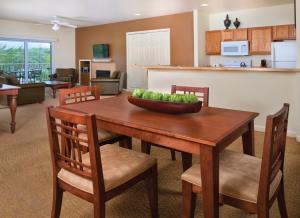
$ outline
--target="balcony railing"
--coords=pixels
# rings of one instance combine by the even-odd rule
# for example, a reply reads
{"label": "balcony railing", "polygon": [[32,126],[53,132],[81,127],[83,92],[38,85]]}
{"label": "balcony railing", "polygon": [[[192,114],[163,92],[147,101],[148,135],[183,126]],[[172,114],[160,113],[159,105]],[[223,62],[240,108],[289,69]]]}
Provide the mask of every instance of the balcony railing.
{"label": "balcony railing", "polygon": [[49,80],[49,76],[51,73],[51,64],[47,63],[29,63],[28,66],[28,72],[26,72],[25,71],[24,63],[0,63],[0,70],[10,74],[15,75],[17,79],[21,82],[25,82],[26,74],[27,73],[27,77],[29,82],[44,81]]}

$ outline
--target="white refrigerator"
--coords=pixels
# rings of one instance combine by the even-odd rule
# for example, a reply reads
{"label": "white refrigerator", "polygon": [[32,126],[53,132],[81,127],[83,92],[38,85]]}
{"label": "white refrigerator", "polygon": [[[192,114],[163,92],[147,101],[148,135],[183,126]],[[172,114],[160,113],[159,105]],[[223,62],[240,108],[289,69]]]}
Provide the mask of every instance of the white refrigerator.
{"label": "white refrigerator", "polygon": [[284,41],[282,42],[273,42],[272,45],[272,67],[275,68],[296,68],[296,41]]}

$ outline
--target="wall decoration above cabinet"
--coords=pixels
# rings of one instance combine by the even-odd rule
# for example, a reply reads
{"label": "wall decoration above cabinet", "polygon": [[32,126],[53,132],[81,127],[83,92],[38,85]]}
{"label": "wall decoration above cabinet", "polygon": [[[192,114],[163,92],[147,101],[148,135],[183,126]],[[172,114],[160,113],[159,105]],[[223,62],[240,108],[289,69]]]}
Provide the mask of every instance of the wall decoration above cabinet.
{"label": "wall decoration above cabinet", "polygon": [[226,18],[224,21],[224,25],[226,28],[227,30],[229,28],[231,24],[231,19],[230,21],[229,16],[227,13]]}
{"label": "wall decoration above cabinet", "polygon": [[236,29],[238,29],[240,25],[240,20],[239,22],[237,17],[234,23],[234,27],[235,25]]}

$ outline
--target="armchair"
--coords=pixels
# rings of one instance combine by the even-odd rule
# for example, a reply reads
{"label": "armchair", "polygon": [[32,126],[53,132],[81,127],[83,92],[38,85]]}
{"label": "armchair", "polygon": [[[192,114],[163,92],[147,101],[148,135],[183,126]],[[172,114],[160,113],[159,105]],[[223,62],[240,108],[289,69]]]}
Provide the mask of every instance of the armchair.
{"label": "armchair", "polygon": [[122,90],[124,86],[125,76],[125,72],[116,71],[109,77],[103,77],[95,78],[91,79],[91,85],[94,86],[99,86],[101,96],[102,95],[115,95],[119,94]]}
{"label": "armchair", "polygon": [[49,79],[52,81],[58,81],[67,82],[71,82],[73,87],[77,81],[77,79],[76,70],[73,68],[56,68],[56,72],[53,74],[49,75]]}

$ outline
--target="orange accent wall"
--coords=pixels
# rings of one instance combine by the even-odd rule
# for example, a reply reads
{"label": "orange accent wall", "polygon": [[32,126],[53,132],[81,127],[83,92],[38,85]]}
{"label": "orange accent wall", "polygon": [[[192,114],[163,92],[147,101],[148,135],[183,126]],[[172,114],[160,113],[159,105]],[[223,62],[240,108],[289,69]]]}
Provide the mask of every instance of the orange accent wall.
{"label": "orange accent wall", "polygon": [[171,65],[189,66],[193,66],[193,16],[192,12],[178,14],[130,21],[80,28],[76,28],[76,64],[78,69],[78,59],[92,59],[92,45],[95,44],[107,43],[110,47],[110,56],[117,65],[117,70],[126,71],[126,32],[142,31],[146,30],[166,28],[170,28],[171,32]]}

